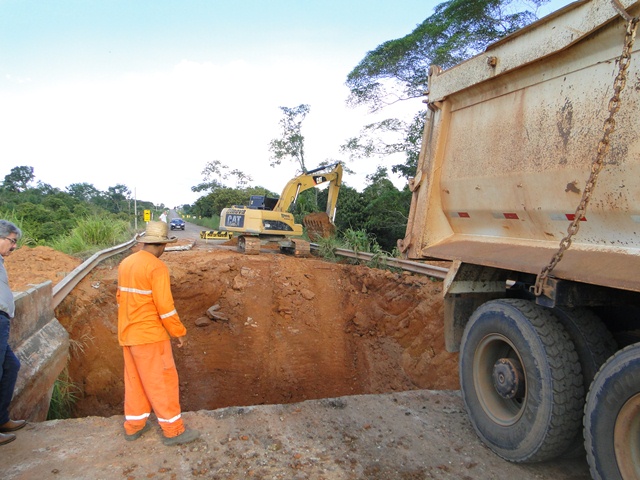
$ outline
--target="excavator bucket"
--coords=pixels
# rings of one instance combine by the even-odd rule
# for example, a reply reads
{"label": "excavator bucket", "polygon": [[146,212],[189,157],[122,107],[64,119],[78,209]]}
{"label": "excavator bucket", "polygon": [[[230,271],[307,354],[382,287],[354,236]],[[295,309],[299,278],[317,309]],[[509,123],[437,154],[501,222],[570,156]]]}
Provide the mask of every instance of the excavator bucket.
{"label": "excavator bucket", "polygon": [[335,227],[331,222],[328,215],[322,211],[317,213],[313,213],[308,215],[303,218],[303,224],[306,228],[308,237],[312,242],[316,241],[320,238],[327,238],[335,234]]}

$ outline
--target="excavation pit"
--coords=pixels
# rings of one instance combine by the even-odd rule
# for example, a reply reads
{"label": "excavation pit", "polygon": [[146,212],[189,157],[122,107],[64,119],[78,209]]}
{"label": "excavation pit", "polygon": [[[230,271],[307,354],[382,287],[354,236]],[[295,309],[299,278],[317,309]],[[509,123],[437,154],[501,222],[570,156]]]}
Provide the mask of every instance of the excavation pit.
{"label": "excavation pit", "polygon": [[[458,389],[457,356],[444,350],[441,283],[424,276],[329,262],[314,258],[299,259],[277,253],[246,256],[232,250],[202,245],[192,250],[167,252],[161,257],[170,268],[173,294],[178,313],[188,330],[188,344],[181,349],[174,345],[174,354],[180,378],[181,404],[184,411],[210,410],[231,406],[293,403],[305,400],[371,393],[384,393],[418,389]],[[115,300],[117,265],[103,264],[94,269],[56,309],[56,317],[69,333],[72,340],[68,370],[69,378],[81,391],[72,413],[73,417],[122,415],[123,409],[123,353],[117,342],[117,309]],[[7,267],[12,289],[49,279],[56,283],[80,261],[45,247],[19,249],[7,259]],[[210,319],[206,311],[215,305],[217,319]]]}

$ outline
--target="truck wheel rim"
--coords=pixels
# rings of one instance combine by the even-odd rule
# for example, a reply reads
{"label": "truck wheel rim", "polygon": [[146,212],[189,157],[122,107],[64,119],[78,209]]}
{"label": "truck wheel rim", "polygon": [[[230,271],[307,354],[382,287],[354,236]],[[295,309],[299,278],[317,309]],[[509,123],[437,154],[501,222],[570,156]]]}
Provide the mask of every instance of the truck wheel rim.
{"label": "truck wheel rim", "polygon": [[621,409],[616,419],[614,430],[614,447],[617,462],[622,478],[627,479],[636,478],[640,478],[640,393],[628,399]]}
{"label": "truck wheel rim", "polygon": [[[526,373],[522,365],[522,361],[514,346],[505,336],[498,334],[492,334],[483,338],[475,351],[473,365],[474,384],[479,401],[486,414],[495,423],[504,426],[514,425],[520,418],[524,410],[526,399]],[[510,363],[519,366],[524,373],[522,386],[518,395],[507,398],[497,389],[494,383],[494,370],[499,363],[507,358]]]}

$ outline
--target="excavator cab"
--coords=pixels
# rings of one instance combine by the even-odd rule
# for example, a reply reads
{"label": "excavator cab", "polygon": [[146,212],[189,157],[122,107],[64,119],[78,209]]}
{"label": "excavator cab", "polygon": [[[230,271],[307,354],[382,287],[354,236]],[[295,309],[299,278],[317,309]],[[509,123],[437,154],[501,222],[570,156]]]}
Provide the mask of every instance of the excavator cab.
{"label": "excavator cab", "polygon": [[276,205],[279,199],[260,195],[252,195],[250,198],[249,208],[252,209],[264,210],[268,210],[272,211]]}

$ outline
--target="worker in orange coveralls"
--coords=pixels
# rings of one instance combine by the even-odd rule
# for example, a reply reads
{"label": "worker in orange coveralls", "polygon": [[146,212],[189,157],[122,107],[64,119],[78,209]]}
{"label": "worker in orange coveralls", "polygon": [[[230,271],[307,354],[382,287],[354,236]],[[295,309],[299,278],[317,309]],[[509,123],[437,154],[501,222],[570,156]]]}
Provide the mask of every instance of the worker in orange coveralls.
{"label": "worker in orange coveralls", "polygon": [[124,427],[126,440],[135,440],[150,428],[148,418],[153,410],[163,431],[163,443],[168,446],[188,443],[199,437],[199,431],[185,429],[181,415],[178,375],[173,356],[170,337],[177,337],[179,349],[185,344],[186,330],[176,311],[171,291],[168,267],[159,258],[164,252],[167,243],[175,242],[177,237],[167,237],[167,222],[148,222],[144,235],[138,237],[137,241],[142,244],[141,250],[132,254],[122,261],[118,269],[118,339],[124,353],[124,371],[125,393],[124,409],[125,417]]}

